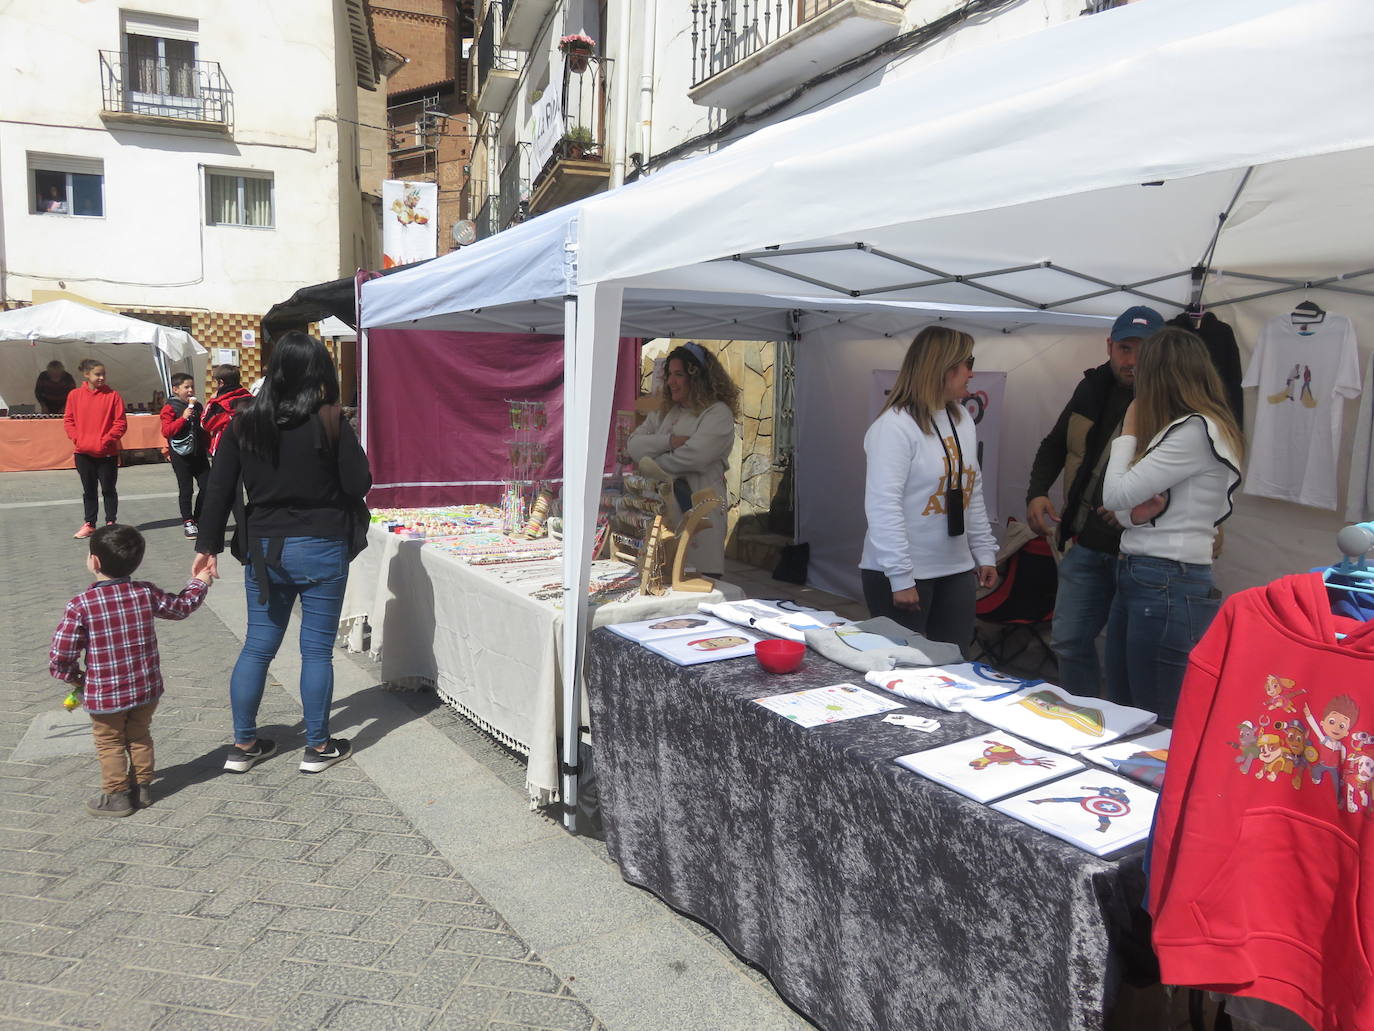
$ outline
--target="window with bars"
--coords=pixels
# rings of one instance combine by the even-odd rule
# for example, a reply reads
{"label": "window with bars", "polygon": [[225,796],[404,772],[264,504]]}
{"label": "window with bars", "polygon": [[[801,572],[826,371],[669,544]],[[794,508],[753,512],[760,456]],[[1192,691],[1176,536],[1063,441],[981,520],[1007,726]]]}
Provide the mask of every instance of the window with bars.
{"label": "window with bars", "polygon": [[207,206],[207,224],[270,228],[274,226],[273,179],[271,173],[226,171],[206,171]]}
{"label": "window with bars", "polygon": [[103,177],[103,164],[102,160],[30,153],[27,157],[31,195],[31,211],[36,214],[99,217],[104,216]]}

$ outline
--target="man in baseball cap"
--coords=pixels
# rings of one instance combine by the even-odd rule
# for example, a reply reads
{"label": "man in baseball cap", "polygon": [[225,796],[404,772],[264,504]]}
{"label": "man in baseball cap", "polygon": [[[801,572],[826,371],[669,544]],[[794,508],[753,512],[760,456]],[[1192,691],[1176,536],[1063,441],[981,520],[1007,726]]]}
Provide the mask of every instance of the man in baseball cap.
{"label": "man in baseball cap", "polygon": [[[1027,498],[1027,522],[1036,533],[1055,537],[1059,549],[1068,549],[1061,562],[1051,641],[1059,666],[1059,684],[1072,693],[1093,696],[1103,694],[1096,640],[1106,623],[1114,592],[1121,526],[1102,503],[1102,484],[1109,442],[1119,435],[1124,414],[1133,397],[1136,351],[1140,341],[1164,327],[1162,315],[1147,306],[1133,306],[1116,318],[1107,341],[1108,362],[1086,371],[1050,433],[1041,442],[1032,466]],[[1063,513],[1057,513],[1048,493],[1062,472],[1065,492]]]}

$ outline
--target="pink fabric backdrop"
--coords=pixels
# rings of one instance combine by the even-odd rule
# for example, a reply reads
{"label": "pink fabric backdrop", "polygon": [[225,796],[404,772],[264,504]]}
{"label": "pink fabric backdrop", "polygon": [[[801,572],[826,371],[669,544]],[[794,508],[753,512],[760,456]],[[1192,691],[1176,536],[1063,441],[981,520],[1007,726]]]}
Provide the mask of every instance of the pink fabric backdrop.
{"label": "pink fabric backdrop", "polygon": [[[507,400],[545,401],[549,423],[543,434],[549,456],[541,477],[553,480],[562,477],[563,347],[562,337],[397,330],[376,330],[368,335],[369,405],[367,416],[367,447],[374,485],[367,501],[374,507],[412,507],[497,501],[510,465],[508,442],[513,437]],[[622,339],[614,395],[614,410],[630,410],[636,397],[639,375],[639,340]],[[614,435],[608,437],[607,470],[613,460]]]}

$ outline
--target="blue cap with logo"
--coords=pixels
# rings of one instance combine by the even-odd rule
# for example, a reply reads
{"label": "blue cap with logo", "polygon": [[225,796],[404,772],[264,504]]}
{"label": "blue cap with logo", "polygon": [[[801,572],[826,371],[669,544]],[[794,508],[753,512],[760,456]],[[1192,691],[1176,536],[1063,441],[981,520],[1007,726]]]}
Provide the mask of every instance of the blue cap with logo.
{"label": "blue cap with logo", "polygon": [[1165,322],[1162,316],[1152,308],[1145,306],[1133,306],[1121,314],[1113,324],[1110,336],[1112,340],[1143,339],[1164,328]]}

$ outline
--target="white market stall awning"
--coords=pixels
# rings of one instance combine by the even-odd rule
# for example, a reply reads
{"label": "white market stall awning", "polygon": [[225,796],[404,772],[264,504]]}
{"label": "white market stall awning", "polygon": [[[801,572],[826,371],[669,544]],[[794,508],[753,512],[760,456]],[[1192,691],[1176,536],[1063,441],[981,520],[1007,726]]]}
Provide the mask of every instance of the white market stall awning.
{"label": "white market stall awning", "polygon": [[[742,298],[809,298],[819,311],[830,301],[979,305],[1109,316],[1136,302],[1177,310],[1194,296],[1193,268],[1213,270],[1200,282],[1210,303],[1296,287],[1374,294],[1374,39],[1374,2],[1360,0],[1149,0],[931,62],[830,107],[761,130],[721,151],[520,226],[414,270],[369,283],[362,291],[363,326],[484,330],[541,325],[566,301],[566,408],[564,512],[567,541],[564,585],[569,627],[585,627],[587,569],[609,414],[617,336],[668,325],[689,303],[704,337],[713,312]],[[569,632],[564,639],[566,726],[576,726],[580,636]],[[575,764],[575,733],[565,758]]]}
{"label": "white market stall awning", "polygon": [[67,300],[58,300],[0,313],[0,343],[17,342],[34,343],[149,344],[172,361],[209,353],[190,334],[184,331],[94,308]]}

